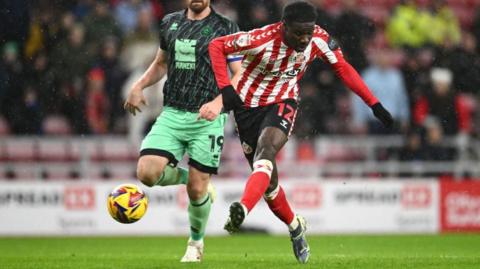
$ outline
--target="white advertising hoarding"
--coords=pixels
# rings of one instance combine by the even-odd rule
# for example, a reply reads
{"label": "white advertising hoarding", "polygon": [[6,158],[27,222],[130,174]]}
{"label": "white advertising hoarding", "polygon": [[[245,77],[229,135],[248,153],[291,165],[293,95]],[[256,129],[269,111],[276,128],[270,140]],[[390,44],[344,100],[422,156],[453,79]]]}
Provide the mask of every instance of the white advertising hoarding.
{"label": "white advertising hoarding", "polygon": [[[80,181],[76,183],[62,182],[0,182],[0,235],[31,235],[52,234],[56,235],[75,234],[101,235],[118,234],[188,234],[189,230],[187,211],[188,202],[185,186],[160,187],[150,188],[143,187],[149,199],[149,206],[146,214],[138,223],[128,224],[117,224],[109,215],[106,208],[106,200],[108,193],[120,182]],[[437,181],[350,181],[292,180],[282,180],[283,186],[295,211],[305,217],[309,224],[309,233],[431,233],[438,232],[439,226],[438,206],[439,204],[438,185]],[[215,179],[214,183],[217,189],[217,199],[213,205],[207,230],[207,234],[227,234],[222,228],[227,217],[229,204],[238,200],[244,188],[244,180],[221,180]],[[274,233],[286,233],[286,227],[269,210],[265,202],[261,200],[247,218],[244,228],[254,231],[264,231]]]}

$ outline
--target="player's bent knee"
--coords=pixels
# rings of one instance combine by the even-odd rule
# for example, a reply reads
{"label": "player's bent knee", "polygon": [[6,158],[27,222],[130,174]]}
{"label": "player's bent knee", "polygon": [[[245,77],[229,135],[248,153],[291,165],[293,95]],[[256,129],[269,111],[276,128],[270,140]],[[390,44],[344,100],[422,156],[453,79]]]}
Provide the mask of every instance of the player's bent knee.
{"label": "player's bent knee", "polygon": [[155,185],[158,181],[162,173],[162,170],[154,166],[153,166],[141,161],[140,160],[137,166],[137,178],[145,185],[151,187]]}
{"label": "player's bent knee", "polygon": [[190,199],[193,200],[198,200],[204,197],[207,192],[208,187],[208,183],[205,184],[205,182],[197,181],[189,181],[187,185],[187,191]]}

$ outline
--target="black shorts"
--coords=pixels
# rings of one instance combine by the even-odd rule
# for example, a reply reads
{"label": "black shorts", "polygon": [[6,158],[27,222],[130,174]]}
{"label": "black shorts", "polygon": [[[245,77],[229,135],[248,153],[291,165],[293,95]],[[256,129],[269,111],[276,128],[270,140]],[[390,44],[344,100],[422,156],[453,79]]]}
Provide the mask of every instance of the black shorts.
{"label": "black shorts", "polygon": [[237,128],[244,153],[249,162],[252,163],[259,137],[263,129],[267,127],[275,127],[280,129],[288,136],[290,136],[294,123],[297,112],[297,104],[295,100],[291,99],[287,99],[279,103],[261,107],[247,108],[243,108],[235,110],[234,113]]}

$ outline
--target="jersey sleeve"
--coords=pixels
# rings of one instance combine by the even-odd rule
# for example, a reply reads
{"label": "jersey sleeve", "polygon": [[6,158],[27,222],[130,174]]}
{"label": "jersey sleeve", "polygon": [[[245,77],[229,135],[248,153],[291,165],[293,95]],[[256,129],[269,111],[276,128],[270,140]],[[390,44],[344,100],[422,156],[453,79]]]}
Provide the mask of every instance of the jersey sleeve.
{"label": "jersey sleeve", "polygon": [[[232,21],[228,21],[227,31],[227,35],[234,34],[238,32],[240,32],[240,30],[237,24]],[[231,54],[227,55],[227,59],[228,63],[238,61],[243,59],[243,57],[241,54],[233,53],[235,54]]]}
{"label": "jersey sleeve", "polygon": [[262,28],[263,29],[257,29],[247,32],[240,32],[216,38],[211,41],[209,45],[209,53],[218,87],[222,89],[227,86],[231,85],[227,69],[227,58],[231,55],[254,55],[260,52],[263,47],[263,45],[267,43],[274,31],[269,32]]}
{"label": "jersey sleeve", "polygon": [[317,57],[322,59],[332,67],[337,75],[347,87],[360,97],[369,107],[379,102],[377,98],[372,93],[356,70],[345,60],[341,49],[334,39],[330,37],[326,31],[316,28],[313,39],[314,44],[318,47]]}
{"label": "jersey sleeve", "polygon": [[169,21],[168,16],[165,16],[162,20],[159,27],[159,34],[160,48],[165,51],[168,50],[167,34],[168,30]]}

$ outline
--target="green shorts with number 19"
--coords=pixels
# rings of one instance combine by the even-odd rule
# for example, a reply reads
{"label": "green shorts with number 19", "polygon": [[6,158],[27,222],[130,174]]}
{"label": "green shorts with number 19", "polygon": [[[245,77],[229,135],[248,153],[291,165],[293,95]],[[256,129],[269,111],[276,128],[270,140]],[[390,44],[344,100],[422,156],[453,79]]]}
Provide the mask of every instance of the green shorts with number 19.
{"label": "green shorts with number 19", "polygon": [[202,172],[216,174],[219,166],[224,139],[224,128],[227,118],[227,114],[221,114],[212,122],[203,119],[197,120],[199,114],[180,110],[170,107],[165,107],[162,113],[156,120],[150,131],[144,139],[141,146],[141,155],[159,155],[169,158],[171,163],[176,164],[187,153],[189,157],[189,164]]}

